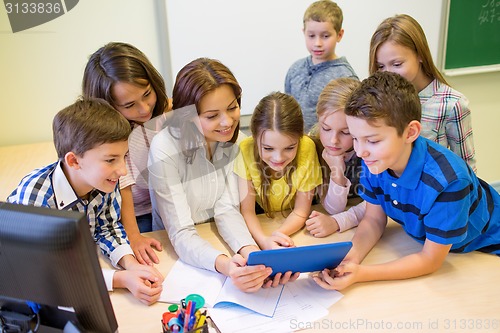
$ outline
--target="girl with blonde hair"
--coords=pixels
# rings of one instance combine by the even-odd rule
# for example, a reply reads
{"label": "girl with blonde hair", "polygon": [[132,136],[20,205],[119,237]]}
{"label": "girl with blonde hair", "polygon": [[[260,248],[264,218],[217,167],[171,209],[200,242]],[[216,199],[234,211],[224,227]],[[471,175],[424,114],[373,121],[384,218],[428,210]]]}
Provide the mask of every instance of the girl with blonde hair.
{"label": "girl with blonde hair", "polygon": [[361,159],[356,154],[353,148],[353,141],[348,128],[344,111],[348,99],[352,92],[360,85],[360,81],[350,78],[340,78],[331,81],[323,90],[319,98],[317,106],[318,123],[314,131],[315,142],[319,145],[321,153],[320,161],[322,165],[323,183],[319,192],[322,205],[330,216],[317,211],[313,211],[306,222],[306,228],[314,237],[325,237],[337,231],[341,232],[357,226],[365,211],[365,201],[345,211],[348,199],[358,197],[357,193],[360,189],[359,181],[361,169]]}

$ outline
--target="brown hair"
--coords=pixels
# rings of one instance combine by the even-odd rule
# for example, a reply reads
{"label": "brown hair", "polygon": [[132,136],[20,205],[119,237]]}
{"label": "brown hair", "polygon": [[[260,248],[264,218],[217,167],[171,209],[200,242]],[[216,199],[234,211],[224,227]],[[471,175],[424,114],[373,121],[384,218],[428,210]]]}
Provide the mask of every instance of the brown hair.
{"label": "brown hair", "polygon": [[386,19],[378,26],[371,38],[369,56],[369,71],[370,75],[378,71],[376,54],[380,46],[387,41],[392,41],[401,46],[411,49],[421,61],[422,69],[425,75],[432,79],[436,79],[442,83],[449,85],[443,76],[434,64],[425,34],[421,26],[415,19],[408,15],[404,14],[400,14]]}
{"label": "brown hair", "polygon": [[[170,124],[170,133],[180,140],[182,151],[190,163],[197,147],[193,145],[193,140],[199,135],[196,126],[192,121],[188,121],[192,109],[184,107],[195,105],[197,114],[199,114],[198,106],[201,100],[205,95],[224,85],[230,86],[234,93],[239,107],[241,104],[241,94],[242,90],[238,82],[231,71],[223,64],[218,60],[207,58],[199,58],[192,61],[186,65],[178,72],[172,93],[173,105],[175,117]],[[229,143],[235,143],[238,137],[240,125],[239,122]],[[173,128],[177,128],[177,136],[172,132]],[[185,108],[185,110],[178,110],[181,108]]]}
{"label": "brown hair", "polygon": [[[254,139],[254,157],[260,171],[261,181],[261,189],[260,194],[265,212],[268,217],[275,217],[270,207],[269,194],[271,186],[271,181],[272,177],[270,169],[262,160],[260,156],[259,148],[263,133],[268,130],[276,131],[293,138],[300,139],[304,134],[304,123],[301,109],[299,104],[292,96],[279,92],[273,92],[260,100],[253,113],[251,118],[250,125],[251,132]],[[284,177],[289,187],[289,192],[282,202],[281,211],[282,215],[284,209],[283,205],[291,193],[291,177],[296,167],[296,156],[293,161],[287,166]]]}
{"label": "brown hair", "polygon": [[421,117],[421,107],[419,98],[415,88],[410,82],[398,74],[390,72],[376,72],[373,75],[362,81],[360,87],[355,90],[351,95],[346,105],[345,110],[346,115],[360,118],[366,120],[369,124],[382,119],[386,125],[393,127],[397,130],[397,134],[401,136],[409,123],[414,120],[420,121]]}
{"label": "brown hair", "polygon": [[131,130],[129,122],[106,101],[101,99],[90,99],[81,99],[70,105],[57,113],[53,120],[53,137],[54,143],[59,159],[62,159],[69,152],[74,152],[76,155],[83,156],[85,152],[105,143],[111,143],[123,141],[127,141]]}
{"label": "brown hair", "polygon": [[307,21],[312,20],[318,22],[330,22],[338,34],[342,28],[343,18],[343,14],[341,8],[335,2],[328,0],[321,0],[313,3],[307,8],[304,14],[303,19],[304,28]]}
{"label": "brown hair", "polygon": [[110,105],[115,105],[111,92],[113,84],[120,82],[126,82],[141,87],[146,87],[149,83],[155,92],[157,97],[156,105],[153,110],[152,118],[156,117],[164,112],[168,106],[168,98],[166,91],[164,80],[145,55],[138,49],[130,44],[118,42],[111,42],[102,47],[90,56],[84,71],[82,86],[83,96],[87,98],[89,97],[105,99]]}

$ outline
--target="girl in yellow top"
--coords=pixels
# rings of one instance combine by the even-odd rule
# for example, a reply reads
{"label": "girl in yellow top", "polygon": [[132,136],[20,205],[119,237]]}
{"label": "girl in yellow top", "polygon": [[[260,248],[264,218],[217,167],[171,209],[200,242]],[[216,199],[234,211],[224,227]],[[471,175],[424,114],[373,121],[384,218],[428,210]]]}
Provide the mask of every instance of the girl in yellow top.
{"label": "girl in yellow top", "polygon": [[[268,249],[293,246],[293,242],[289,236],[302,228],[309,215],[315,188],[322,183],[321,171],[314,142],[308,137],[304,135],[304,123],[300,106],[292,96],[278,92],[274,92],[260,100],[252,116],[250,125],[252,136],[245,139],[240,143],[240,153],[235,163],[235,172],[239,176],[240,208],[249,229],[253,237],[262,249]],[[268,217],[273,218],[275,212],[281,212],[285,216],[284,210],[292,209],[281,226],[270,235],[265,234],[256,215],[256,203],[262,208]]]}

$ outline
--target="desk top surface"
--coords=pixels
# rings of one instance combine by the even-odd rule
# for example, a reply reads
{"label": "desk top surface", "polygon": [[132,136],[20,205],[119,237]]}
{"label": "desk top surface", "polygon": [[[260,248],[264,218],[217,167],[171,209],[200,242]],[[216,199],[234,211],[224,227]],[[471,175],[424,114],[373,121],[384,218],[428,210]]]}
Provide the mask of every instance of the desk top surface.
{"label": "desk top surface", "polygon": [[[344,297],[332,306],[328,317],[316,322],[315,331],[334,331],[347,332],[351,331],[380,332],[388,331],[401,332],[500,332],[500,258],[496,256],[477,252],[467,254],[449,254],[442,268],[433,274],[413,279],[398,281],[385,281],[356,284],[342,291]],[[0,188],[0,200],[4,200],[18,184],[22,177],[34,169],[56,161],[57,157],[51,141],[38,144],[0,147],[0,173],[2,181]],[[116,290],[110,294],[121,333],[135,332],[161,332],[160,317],[167,310],[168,304],[158,303],[148,307],[139,302],[127,290]],[[371,264],[382,263],[418,251],[422,246],[407,236],[400,226],[390,221],[382,238],[365,259],[364,263]],[[164,249],[159,255],[161,263],[156,267],[166,276],[178,257],[172,247],[165,231],[157,231],[146,235],[160,240]],[[292,236],[297,246],[350,240],[354,233],[355,229],[317,240],[303,230]],[[215,247],[230,253],[216,230],[215,224],[208,223],[197,226],[198,233]],[[277,228],[280,218],[268,220],[261,216],[264,230],[273,230]],[[303,327],[307,327],[313,323],[303,323]],[[110,264],[106,261],[102,261],[104,266]],[[396,330],[396,325],[403,326]]]}
{"label": "desk top surface", "polygon": [[[311,331],[333,331],[348,332],[353,331],[446,332],[500,332],[500,258],[494,255],[474,252],[467,254],[449,254],[441,269],[430,275],[407,280],[358,283],[340,292],[345,296],[330,308],[329,316],[314,323],[294,323],[294,328],[302,328],[315,327]],[[169,306],[165,303],[157,303],[148,307],[139,302],[127,290],[117,290],[110,294],[119,325],[119,332],[159,332],[161,315]],[[421,250],[421,245],[406,235],[403,229],[393,221],[389,221],[388,226],[382,238],[365,259],[364,264],[382,263]],[[145,235],[161,240],[164,250],[158,254],[161,261],[157,268],[166,276],[178,257],[175,253],[165,231],[156,231]],[[292,236],[297,246],[351,240],[355,229],[341,233],[337,233],[325,238],[316,239],[303,230]],[[218,248],[230,253],[218,234],[214,222],[196,226],[199,234]],[[262,216],[264,230],[274,230],[279,223],[279,217],[269,221]]]}

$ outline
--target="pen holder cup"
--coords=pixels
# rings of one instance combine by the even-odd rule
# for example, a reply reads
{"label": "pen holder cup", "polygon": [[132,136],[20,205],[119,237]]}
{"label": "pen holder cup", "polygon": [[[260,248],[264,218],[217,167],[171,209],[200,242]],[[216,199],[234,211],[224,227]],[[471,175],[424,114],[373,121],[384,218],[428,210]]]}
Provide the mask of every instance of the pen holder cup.
{"label": "pen holder cup", "polygon": [[[203,326],[198,327],[188,331],[182,331],[182,333],[208,333],[209,331],[209,321],[205,322]],[[171,333],[174,331],[170,330],[162,321],[162,329],[163,333]]]}

